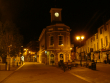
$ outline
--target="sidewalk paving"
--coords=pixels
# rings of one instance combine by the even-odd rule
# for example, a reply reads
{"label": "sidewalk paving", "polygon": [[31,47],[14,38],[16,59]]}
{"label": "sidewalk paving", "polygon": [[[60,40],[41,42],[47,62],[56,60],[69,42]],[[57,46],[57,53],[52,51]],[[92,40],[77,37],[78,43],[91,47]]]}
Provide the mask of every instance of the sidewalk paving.
{"label": "sidewalk paving", "polygon": [[9,76],[13,73],[18,69],[24,65],[25,64],[13,67],[10,67],[10,70],[8,70],[4,69],[0,70],[0,82]]}
{"label": "sidewalk paving", "polygon": [[[98,63],[96,65],[96,70],[92,70],[88,68],[79,66],[77,67],[72,67],[72,69],[70,70],[64,71],[67,72],[68,72],[75,76],[79,78],[87,81],[93,83],[110,83],[110,64]],[[0,82],[12,74],[17,70],[23,66],[24,64],[23,65],[16,67],[12,67],[11,66],[10,71],[0,71]]]}
{"label": "sidewalk paving", "polygon": [[68,72],[82,79],[90,81],[92,83],[110,83],[110,64],[98,63],[96,65],[96,70],[94,70],[84,67],[80,67],[80,66],[76,68],[74,67],[69,71]]}

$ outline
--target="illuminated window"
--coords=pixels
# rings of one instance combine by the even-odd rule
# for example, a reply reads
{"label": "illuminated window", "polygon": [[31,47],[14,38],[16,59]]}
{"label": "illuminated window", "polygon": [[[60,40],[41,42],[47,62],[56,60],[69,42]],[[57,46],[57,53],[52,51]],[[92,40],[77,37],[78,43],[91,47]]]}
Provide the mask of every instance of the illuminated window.
{"label": "illuminated window", "polygon": [[105,39],[106,43],[106,46],[108,46],[108,39],[106,35]]}
{"label": "illuminated window", "polygon": [[53,36],[50,36],[50,46],[53,46],[54,43]]}
{"label": "illuminated window", "polygon": [[63,43],[63,36],[59,36],[59,45],[62,45]]}

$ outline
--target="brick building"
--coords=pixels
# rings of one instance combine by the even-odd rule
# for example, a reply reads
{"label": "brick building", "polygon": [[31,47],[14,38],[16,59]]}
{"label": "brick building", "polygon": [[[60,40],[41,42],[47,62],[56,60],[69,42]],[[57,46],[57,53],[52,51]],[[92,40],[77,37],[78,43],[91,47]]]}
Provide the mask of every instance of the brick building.
{"label": "brick building", "polygon": [[69,27],[63,23],[62,24],[61,14],[61,10],[63,9],[59,8],[51,8],[50,12],[51,14],[51,25],[46,27],[46,28],[43,29],[41,34],[39,38],[39,62],[42,63],[43,63],[51,65],[57,65],[60,60],[63,60],[61,61],[66,62],[71,59],[71,55],[70,42],[70,31],[71,31],[70,27]]}

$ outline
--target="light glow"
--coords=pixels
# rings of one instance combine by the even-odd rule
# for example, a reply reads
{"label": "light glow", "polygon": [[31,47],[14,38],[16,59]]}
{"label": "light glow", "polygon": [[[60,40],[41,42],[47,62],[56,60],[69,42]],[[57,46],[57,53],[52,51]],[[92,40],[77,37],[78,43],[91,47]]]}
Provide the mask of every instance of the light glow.
{"label": "light glow", "polygon": [[81,36],[82,41],[84,38],[84,36]]}
{"label": "light glow", "polygon": [[57,17],[59,17],[59,13],[57,12],[56,11],[54,15]]}
{"label": "light glow", "polygon": [[79,40],[80,38],[80,36],[77,36],[76,39]]}
{"label": "light glow", "polygon": [[63,44],[60,45],[63,46]]}
{"label": "light glow", "polygon": [[77,36],[76,39],[78,40],[82,39],[83,41],[84,37],[85,36]]}
{"label": "light glow", "polygon": [[69,49],[72,50],[72,48]]}

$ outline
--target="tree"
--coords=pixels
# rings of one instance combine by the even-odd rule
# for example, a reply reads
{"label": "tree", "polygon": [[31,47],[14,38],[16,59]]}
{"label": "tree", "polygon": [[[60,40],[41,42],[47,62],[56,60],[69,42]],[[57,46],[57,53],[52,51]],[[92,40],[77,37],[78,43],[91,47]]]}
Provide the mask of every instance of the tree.
{"label": "tree", "polygon": [[18,54],[22,44],[23,40],[23,36],[21,35],[20,34],[18,29],[13,22],[9,21],[7,21],[4,23],[0,22],[0,56],[5,57],[6,57],[9,53],[11,57],[13,56],[17,56],[15,55]]}

